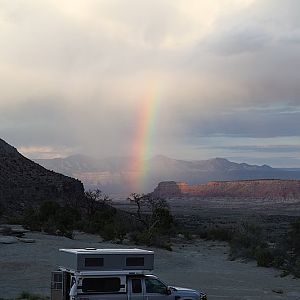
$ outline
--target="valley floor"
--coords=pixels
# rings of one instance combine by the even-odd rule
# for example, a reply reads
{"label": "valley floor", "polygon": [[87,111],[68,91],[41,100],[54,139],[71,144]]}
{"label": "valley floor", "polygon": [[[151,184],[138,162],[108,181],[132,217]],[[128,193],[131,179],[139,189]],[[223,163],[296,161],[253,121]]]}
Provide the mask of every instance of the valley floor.
{"label": "valley floor", "polygon": [[[189,244],[177,243],[172,252],[155,248],[155,273],[165,282],[172,285],[200,289],[206,292],[209,300],[228,299],[253,300],[300,299],[300,280],[288,276],[281,279],[279,270],[263,268],[258,268],[254,262],[245,263],[238,261],[231,261],[227,260],[228,246],[224,243],[198,240]],[[37,233],[29,232],[26,237],[35,239],[37,243],[27,244],[23,243],[7,244],[0,244],[0,298],[11,298],[23,291],[28,291],[45,295],[50,295],[50,275],[57,265],[58,248],[70,248],[93,247],[100,248],[131,247],[102,242],[99,236],[77,233],[74,240]]]}

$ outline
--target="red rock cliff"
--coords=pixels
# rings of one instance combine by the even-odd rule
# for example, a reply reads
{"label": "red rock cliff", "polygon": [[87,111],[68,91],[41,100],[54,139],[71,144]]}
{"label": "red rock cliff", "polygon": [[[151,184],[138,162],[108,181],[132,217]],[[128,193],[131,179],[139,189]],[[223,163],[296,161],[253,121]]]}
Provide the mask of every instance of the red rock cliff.
{"label": "red rock cliff", "polygon": [[259,180],[226,181],[218,181],[208,182],[207,184],[203,184],[191,186],[185,183],[177,183],[173,181],[169,182],[161,182],[154,191],[153,194],[156,196],[168,198],[185,196],[212,197],[250,198],[262,198],[285,199],[300,199],[300,180],[274,180],[263,179]]}

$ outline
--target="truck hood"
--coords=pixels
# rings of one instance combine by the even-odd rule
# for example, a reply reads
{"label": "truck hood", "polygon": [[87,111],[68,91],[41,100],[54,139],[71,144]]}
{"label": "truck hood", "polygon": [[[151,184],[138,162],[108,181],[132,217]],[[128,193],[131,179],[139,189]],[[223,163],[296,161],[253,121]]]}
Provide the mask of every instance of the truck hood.
{"label": "truck hood", "polygon": [[201,299],[206,299],[206,296],[205,298],[201,298],[207,295],[204,292],[191,289],[187,288],[171,286],[168,287],[171,288],[176,295],[183,297],[191,296],[195,296],[195,295]]}
{"label": "truck hood", "polygon": [[176,291],[181,291],[179,292],[183,291],[182,292],[186,291],[187,292],[191,292],[198,293],[198,291],[191,289],[180,287],[170,286],[170,288],[174,289]]}

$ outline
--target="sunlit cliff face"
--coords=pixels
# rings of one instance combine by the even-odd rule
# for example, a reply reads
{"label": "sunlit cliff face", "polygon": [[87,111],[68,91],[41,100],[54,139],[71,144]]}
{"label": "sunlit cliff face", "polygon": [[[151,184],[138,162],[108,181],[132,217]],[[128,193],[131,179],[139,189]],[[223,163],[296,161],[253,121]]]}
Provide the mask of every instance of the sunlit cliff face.
{"label": "sunlit cliff face", "polygon": [[[176,158],[201,159],[218,156],[251,163],[265,163],[277,166],[299,166],[300,128],[299,52],[300,44],[300,1],[254,0],[141,0],[97,0],[32,1],[2,0],[0,4],[0,91],[0,136],[20,148],[21,152],[30,157],[58,157],[81,152],[103,157],[117,155],[138,157],[135,165],[152,155],[162,153]],[[154,102],[156,111],[150,114]]]}

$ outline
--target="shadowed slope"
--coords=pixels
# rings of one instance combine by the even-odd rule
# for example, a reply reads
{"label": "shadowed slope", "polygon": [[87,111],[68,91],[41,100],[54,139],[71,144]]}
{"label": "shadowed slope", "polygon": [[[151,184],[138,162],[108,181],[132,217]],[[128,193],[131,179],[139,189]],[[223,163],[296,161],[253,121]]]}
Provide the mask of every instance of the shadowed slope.
{"label": "shadowed slope", "polygon": [[24,210],[29,206],[35,206],[44,201],[56,201],[62,204],[68,202],[72,202],[82,197],[84,193],[83,186],[81,182],[72,178],[48,170],[23,156],[14,148],[1,139],[0,140],[0,203],[5,212],[10,215]]}

